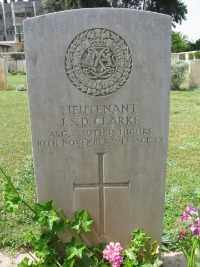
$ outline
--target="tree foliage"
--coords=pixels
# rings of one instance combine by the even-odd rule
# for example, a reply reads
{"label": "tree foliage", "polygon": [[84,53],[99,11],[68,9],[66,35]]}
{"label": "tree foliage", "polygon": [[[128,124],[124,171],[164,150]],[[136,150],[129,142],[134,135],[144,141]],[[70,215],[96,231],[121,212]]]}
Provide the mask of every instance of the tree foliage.
{"label": "tree foliage", "polygon": [[172,16],[173,25],[175,26],[174,23],[181,23],[183,19],[184,21],[186,18],[187,10],[187,6],[180,0],[125,0],[121,1],[117,0],[110,1],[112,2],[112,6],[115,7],[134,8],[139,9],[156,12],[166,14]]}
{"label": "tree foliage", "polygon": [[173,53],[185,52],[190,50],[190,43],[187,36],[182,34],[183,33],[178,32],[174,32],[173,30],[172,34],[171,51]]}
{"label": "tree foliage", "polygon": [[55,12],[63,10],[81,8],[107,7],[130,8],[150,11],[167,14],[172,16],[173,26],[175,22],[176,23],[180,23],[186,19],[187,9],[186,5],[180,0],[43,0],[43,7],[44,11],[48,13]]}
{"label": "tree foliage", "polygon": [[200,39],[197,40],[197,41],[193,43],[194,42],[190,42],[190,51],[195,51],[200,50]]}
{"label": "tree foliage", "polygon": [[57,12],[59,11],[71,9],[86,8],[105,7],[110,7],[110,1],[106,0],[44,0],[43,3],[43,10],[47,13]]}
{"label": "tree foliage", "polygon": [[153,11],[155,12],[167,14],[171,16],[172,16],[173,25],[175,26],[174,23],[181,23],[183,19],[184,21],[186,18],[187,10],[187,6],[180,0],[149,0],[145,1],[142,2],[145,2],[144,7],[145,10]]}

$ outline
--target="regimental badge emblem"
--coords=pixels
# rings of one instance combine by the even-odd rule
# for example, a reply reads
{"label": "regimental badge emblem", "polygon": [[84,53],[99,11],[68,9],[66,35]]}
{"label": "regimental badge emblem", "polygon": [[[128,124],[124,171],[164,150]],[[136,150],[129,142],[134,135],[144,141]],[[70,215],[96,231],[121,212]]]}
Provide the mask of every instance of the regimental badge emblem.
{"label": "regimental badge emblem", "polygon": [[118,91],[128,81],[132,68],[132,56],[129,48],[126,42],[116,33],[107,29],[101,28],[86,30],[75,37],[67,49],[65,59],[65,67],[69,79],[76,88],[82,92],[93,97],[110,95]]}

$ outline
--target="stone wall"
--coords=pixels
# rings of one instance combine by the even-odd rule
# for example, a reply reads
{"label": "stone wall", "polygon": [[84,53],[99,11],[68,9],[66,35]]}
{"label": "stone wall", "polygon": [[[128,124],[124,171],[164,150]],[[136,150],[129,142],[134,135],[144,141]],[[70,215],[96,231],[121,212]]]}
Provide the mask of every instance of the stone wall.
{"label": "stone wall", "polygon": [[22,71],[26,72],[26,61],[24,60],[13,61],[9,60],[10,61],[6,61],[7,67],[7,71],[16,71],[14,70]]}
{"label": "stone wall", "polygon": [[187,52],[173,53],[171,53],[171,59],[178,60],[184,60],[189,61],[190,59],[190,58],[189,54],[193,54],[194,59],[195,59],[195,55],[194,55],[196,51],[191,51]]}
{"label": "stone wall", "polygon": [[[16,60],[11,59],[10,55],[14,53],[0,53],[0,59],[4,59],[6,62],[6,66],[7,72],[11,70],[12,71],[17,70],[26,72],[26,61],[24,60],[20,60],[14,61]],[[22,52],[21,52],[18,53],[24,55],[26,54]],[[15,52],[14,54],[16,54]]]}

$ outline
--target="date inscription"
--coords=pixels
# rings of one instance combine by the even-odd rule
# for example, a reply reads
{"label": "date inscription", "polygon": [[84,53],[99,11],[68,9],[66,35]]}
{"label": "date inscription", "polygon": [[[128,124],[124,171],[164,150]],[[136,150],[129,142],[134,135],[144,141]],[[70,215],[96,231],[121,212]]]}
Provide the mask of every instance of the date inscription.
{"label": "date inscription", "polygon": [[37,146],[42,148],[55,147],[79,147],[77,148],[96,147],[98,146],[103,147],[125,145],[133,145],[137,144],[141,145],[160,144],[164,142],[163,137],[156,133],[155,130],[149,127],[144,128],[143,119],[140,115],[140,111],[137,104],[130,104],[107,105],[92,105],[84,106],[74,105],[61,107],[61,115],[60,125],[57,127],[58,129],[47,132],[46,136],[40,140],[37,140]]}

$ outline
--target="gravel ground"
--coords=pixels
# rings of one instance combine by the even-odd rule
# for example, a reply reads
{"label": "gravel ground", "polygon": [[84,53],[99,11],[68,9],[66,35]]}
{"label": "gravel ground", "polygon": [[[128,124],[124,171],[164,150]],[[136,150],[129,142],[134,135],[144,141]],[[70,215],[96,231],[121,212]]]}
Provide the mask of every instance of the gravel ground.
{"label": "gravel ground", "polygon": [[[172,253],[165,254],[162,256],[163,262],[164,262],[163,267],[187,267],[187,266],[186,262],[182,253],[174,253],[170,252]],[[12,257],[7,254],[5,254],[2,252],[0,252],[0,267],[17,267],[17,265],[25,256],[29,256],[26,254],[24,254],[19,252],[13,255]]]}

